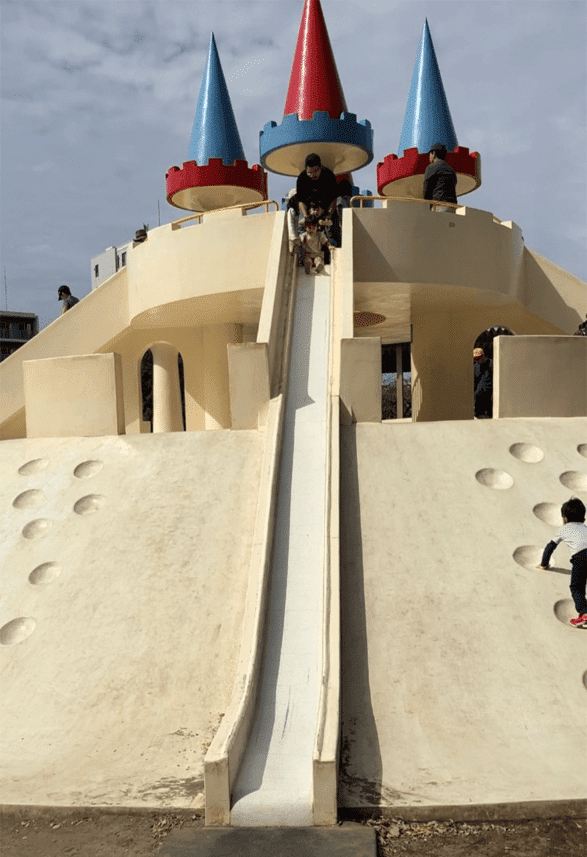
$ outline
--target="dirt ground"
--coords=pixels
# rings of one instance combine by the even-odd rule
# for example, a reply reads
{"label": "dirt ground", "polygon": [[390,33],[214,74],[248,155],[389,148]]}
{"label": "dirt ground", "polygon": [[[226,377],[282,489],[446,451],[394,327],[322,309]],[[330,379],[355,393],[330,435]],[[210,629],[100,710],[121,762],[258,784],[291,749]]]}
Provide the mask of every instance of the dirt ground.
{"label": "dirt ground", "polygon": [[[53,812],[28,814],[3,812],[0,821],[0,854],[4,857],[118,857],[147,857],[157,854],[167,834],[174,828],[203,827],[203,818],[198,816],[151,813],[93,813],[89,815]],[[378,857],[391,857],[395,855],[413,855],[417,857],[531,857],[567,857],[572,854],[582,857],[587,853],[587,820],[563,818],[514,822],[433,822],[420,823],[397,820],[370,820],[365,823],[375,827],[378,835]]]}

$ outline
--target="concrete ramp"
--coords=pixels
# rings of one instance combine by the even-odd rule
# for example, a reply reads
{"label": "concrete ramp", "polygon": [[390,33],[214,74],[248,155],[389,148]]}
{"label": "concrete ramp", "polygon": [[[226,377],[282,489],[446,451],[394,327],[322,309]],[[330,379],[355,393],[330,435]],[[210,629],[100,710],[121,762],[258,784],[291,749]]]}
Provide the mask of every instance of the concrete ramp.
{"label": "concrete ramp", "polygon": [[560,522],[560,504],[574,494],[587,502],[587,420],[537,418],[409,424],[360,425],[341,429],[342,683],[343,738],[339,806],[356,808],[385,805],[411,817],[481,817],[565,811],[587,795],[585,764],[587,749],[587,630],[570,628],[569,553],[564,544],[556,549],[550,571],[536,570],[543,548]]}
{"label": "concrete ramp", "polygon": [[1,723],[2,803],[89,806],[204,807],[204,757],[230,697],[242,629],[263,438],[257,431],[241,431],[4,441],[0,446],[1,497],[0,526],[1,581],[0,656],[3,701]]}
{"label": "concrete ramp", "polygon": [[326,505],[327,501],[328,391],[330,290],[329,276],[301,276],[298,280],[284,417],[283,434],[267,615],[258,698],[251,733],[232,793],[231,825],[239,826],[307,826],[313,824],[313,778],[312,761],[321,689]]}

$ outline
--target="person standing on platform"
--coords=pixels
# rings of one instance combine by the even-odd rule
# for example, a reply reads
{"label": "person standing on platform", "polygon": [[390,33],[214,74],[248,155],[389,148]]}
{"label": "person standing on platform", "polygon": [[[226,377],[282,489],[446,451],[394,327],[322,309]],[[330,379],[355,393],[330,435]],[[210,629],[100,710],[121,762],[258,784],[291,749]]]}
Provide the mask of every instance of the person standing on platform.
{"label": "person standing on platform", "polygon": [[[430,163],[424,172],[423,191],[424,199],[453,203],[457,203],[456,191],[457,177],[456,172],[445,160],[447,151],[444,145],[437,143],[430,149],[429,156]],[[451,212],[455,210],[448,206],[440,206],[434,205],[430,208],[435,212]]]}
{"label": "person standing on platform", "polygon": [[474,401],[475,417],[479,419],[486,418],[492,418],[493,414],[492,389],[493,363],[485,355],[483,348],[478,347],[473,350],[474,366]]}

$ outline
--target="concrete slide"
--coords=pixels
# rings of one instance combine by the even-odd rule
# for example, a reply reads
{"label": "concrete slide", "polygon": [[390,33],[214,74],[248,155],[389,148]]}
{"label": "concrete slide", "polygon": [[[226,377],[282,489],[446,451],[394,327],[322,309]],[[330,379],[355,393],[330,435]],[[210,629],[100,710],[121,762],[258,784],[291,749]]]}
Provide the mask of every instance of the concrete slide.
{"label": "concrete slide", "polygon": [[325,545],[324,521],[327,498],[328,390],[330,295],[330,276],[302,276],[298,277],[290,363],[289,364],[268,605],[258,697],[250,736],[232,792],[231,824],[235,826],[309,826],[313,824],[313,792],[312,759],[321,690]]}

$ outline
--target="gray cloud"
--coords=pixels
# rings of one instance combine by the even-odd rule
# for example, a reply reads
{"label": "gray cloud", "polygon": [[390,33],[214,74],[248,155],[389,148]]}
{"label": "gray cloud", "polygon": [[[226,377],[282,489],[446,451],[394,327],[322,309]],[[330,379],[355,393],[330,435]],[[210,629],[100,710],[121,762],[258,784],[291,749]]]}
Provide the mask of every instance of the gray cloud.
{"label": "gray cloud", "polygon": [[[185,160],[210,38],[214,31],[248,163],[257,163],[259,132],[268,120],[281,121],[304,0],[168,0],[157,2],[99,0],[35,2],[5,0],[2,7],[2,265],[6,266],[11,307],[56,317],[53,283],[69,282],[78,296],[90,290],[89,259],[109,245],[125,242],[144,221],[156,226],[158,200],[164,222],[181,215],[165,202],[165,170]],[[354,176],[359,186],[377,191],[376,163],[397,150],[409,86],[424,19],[428,18],[459,142],[482,153],[483,185],[467,202],[521,224],[527,243],[578,275],[586,276],[584,135],[586,124],[586,63],[584,45],[587,6],[582,2],[551,0],[445,0],[434,2],[375,0],[321,0],[349,110],[372,122],[375,134],[374,162]],[[293,183],[291,179],[269,175],[270,196],[280,199]],[[29,234],[42,235],[43,252],[29,253]]]}

